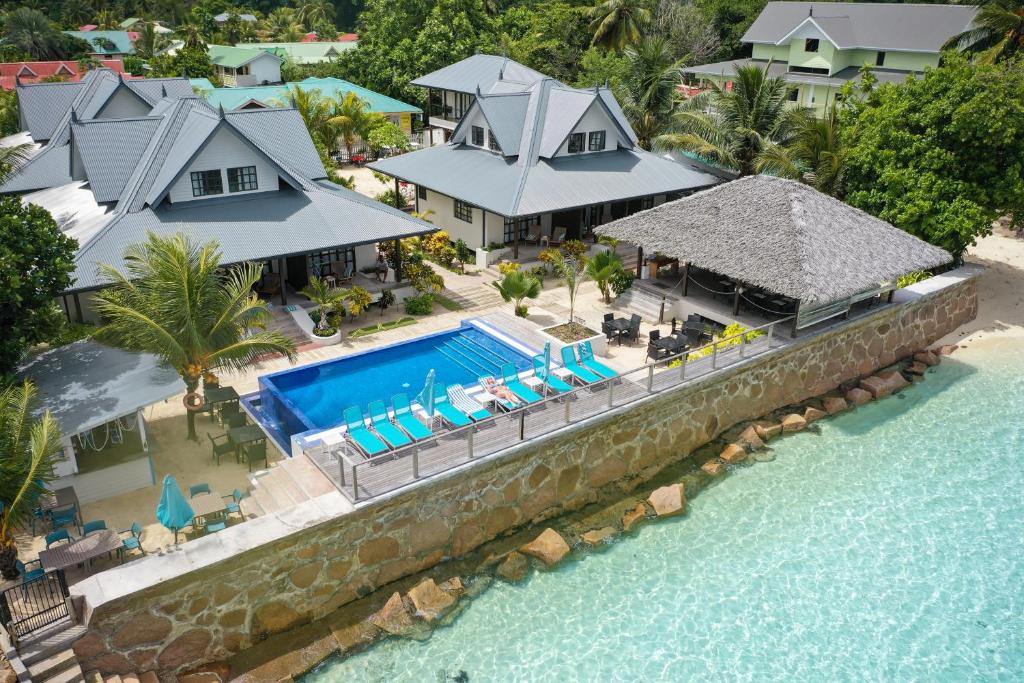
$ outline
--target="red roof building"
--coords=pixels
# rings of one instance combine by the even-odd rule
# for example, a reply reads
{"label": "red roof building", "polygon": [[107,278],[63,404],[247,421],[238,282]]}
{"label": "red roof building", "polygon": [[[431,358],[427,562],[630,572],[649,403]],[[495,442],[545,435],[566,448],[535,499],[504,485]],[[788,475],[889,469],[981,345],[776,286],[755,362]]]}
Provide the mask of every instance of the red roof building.
{"label": "red roof building", "polygon": [[[67,81],[78,81],[81,77],[77,61],[47,61],[43,62],[30,62],[0,63],[0,87],[4,90],[13,90],[19,80],[23,83],[34,83],[42,81],[47,78],[56,76]],[[124,68],[121,60],[102,60],[101,65],[118,73],[124,73]]]}
{"label": "red roof building", "polygon": [[87,24],[79,27],[79,31],[85,32],[94,31],[98,28],[98,25],[92,24]]}
{"label": "red roof building", "polygon": [[316,42],[318,39],[316,32],[309,32],[303,37],[300,42],[305,43]]}
{"label": "red roof building", "polygon": [[354,42],[358,41],[358,34],[354,33],[346,33],[338,36],[338,42]]}

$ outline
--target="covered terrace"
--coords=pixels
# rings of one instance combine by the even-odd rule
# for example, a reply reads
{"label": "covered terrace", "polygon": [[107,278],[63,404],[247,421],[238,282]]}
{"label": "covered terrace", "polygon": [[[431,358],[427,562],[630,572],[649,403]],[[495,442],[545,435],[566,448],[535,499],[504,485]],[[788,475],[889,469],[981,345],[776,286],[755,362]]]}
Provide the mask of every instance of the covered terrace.
{"label": "covered terrace", "polygon": [[944,266],[952,261],[949,254],[879,219],[795,181],[761,175],[742,178],[595,228],[597,232],[637,246],[639,267],[665,292],[685,297],[696,296],[718,308],[729,307],[735,320],[742,314],[769,320],[791,319],[791,334],[830,319],[849,316],[852,309],[889,300],[900,276]]}

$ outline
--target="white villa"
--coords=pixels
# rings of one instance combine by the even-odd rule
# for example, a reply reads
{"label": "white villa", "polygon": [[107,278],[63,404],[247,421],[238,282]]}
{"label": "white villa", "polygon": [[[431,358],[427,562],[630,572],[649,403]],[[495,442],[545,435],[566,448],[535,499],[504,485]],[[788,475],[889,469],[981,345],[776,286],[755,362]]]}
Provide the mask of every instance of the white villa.
{"label": "white villa", "polygon": [[[431,220],[455,239],[463,239],[472,249],[497,244],[551,244],[592,236],[593,227],[663,203],[718,183],[720,179],[698,168],[645,151],[638,146],[636,136],[609,88],[574,89],[503,58],[479,54],[414,82],[448,86],[441,92],[446,101],[456,95],[458,120],[443,144],[369,164],[373,169],[416,186],[416,211],[432,211]],[[522,80],[508,80],[505,74],[517,74]],[[431,113],[430,125],[439,125],[439,119]],[[468,90],[474,93],[468,100],[461,97]]]}

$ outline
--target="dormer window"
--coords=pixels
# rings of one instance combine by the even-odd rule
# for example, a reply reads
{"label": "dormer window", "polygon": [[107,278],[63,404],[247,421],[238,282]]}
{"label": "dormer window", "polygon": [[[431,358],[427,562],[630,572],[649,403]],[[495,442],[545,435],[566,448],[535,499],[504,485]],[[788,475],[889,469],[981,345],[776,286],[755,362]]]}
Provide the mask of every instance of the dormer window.
{"label": "dormer window", "polygon": [[817,53],[819,50],[819,39],[813,38],[805,39],[805,44],[804,51],[808,53]]}
{"label": "dormer window", "polygon": [[494,136],[492,131],[488,128],[488,146],[490,150],[495,151],[500,151],[500,148],[496,139]]}
{"label": "dormer window", "polygon": [[577,153],[582,153],[585,149],[585,143],[586,135],[583,133],[573,133],[569,136],[568,149],[568,153],[572,154]]}
{"label": "dormer window", "polygon": [[484,147],[484,130],[481,126],[477,126],[473,125],[471,129],[471,138],[473,146]]}
{"label": "dormer window", "polygon": [[233,192],[253,191],[258,189],[256,166],[247,166],[243,167],[229,168],[227,171],[228,176],[229,192]]}
{"label": "dormer window", "polygon": [[589,133],[589,143],[588,147],[589,151],[601,151],[605,149],[606,135],[605,131],[594,131]]}
{"label": "dormer window", "polygon": [[190,173],[193,197],[198,197],[221,194],[223,193],[223,186],[221,173],[219,169],[213,170],[195,171]]}

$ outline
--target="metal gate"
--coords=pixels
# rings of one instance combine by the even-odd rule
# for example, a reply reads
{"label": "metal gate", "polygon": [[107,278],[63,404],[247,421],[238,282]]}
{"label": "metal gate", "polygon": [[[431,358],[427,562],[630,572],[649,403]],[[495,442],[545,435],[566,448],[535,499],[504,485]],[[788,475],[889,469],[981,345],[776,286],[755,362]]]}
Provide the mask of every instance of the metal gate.
{"label": "metal gate", "polygon": [[56,570],[34,579],[5,589],[0,595],[0,618],[11,636],[16,640],[70,616],[67,599],[69,594],[64,570]]}

